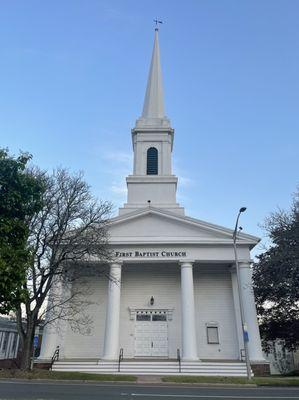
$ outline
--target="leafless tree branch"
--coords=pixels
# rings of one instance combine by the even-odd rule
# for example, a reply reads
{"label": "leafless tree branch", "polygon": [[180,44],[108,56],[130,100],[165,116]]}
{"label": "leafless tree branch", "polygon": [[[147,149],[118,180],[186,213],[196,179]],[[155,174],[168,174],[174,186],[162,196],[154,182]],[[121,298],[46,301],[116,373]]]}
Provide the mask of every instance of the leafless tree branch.
{"label": "leafless tree branch", "polygon": [[[16,314],[20,333],[25,341],[31,347],[33,338],[31,330],[45,319],[46,302],[49,298],[48,302],[46,323],[54,323],[61,319],[68,322],[74,330],[84,333],[88,333],[88,327],[92,322],[86,311],[90,302],[86,293],[91,290],[88,286],[86,277],[91,274],[99,274],[108,277],[105,267],[112,257],[108,244],[109,238],[107,228],[111,210],[111,204],[105,201],[99,201],[91,195],[89,186],[85,182],[81,173],[74,175],[63,169],[58,169],[50,176],[38,170],[31,171],[44,179],[46,189],[43,196],[43,209],[29,221],[30,232],[28,244],[32,255],[31,262],[28,267],[26,288],[27,298]],[[74,285],[75,280],[80,280],[80,285]],[[26,322],[25,329],[21,321],[25,318]],[[63,288],[63,296],[61,289],[59,292],[58,287]]]}

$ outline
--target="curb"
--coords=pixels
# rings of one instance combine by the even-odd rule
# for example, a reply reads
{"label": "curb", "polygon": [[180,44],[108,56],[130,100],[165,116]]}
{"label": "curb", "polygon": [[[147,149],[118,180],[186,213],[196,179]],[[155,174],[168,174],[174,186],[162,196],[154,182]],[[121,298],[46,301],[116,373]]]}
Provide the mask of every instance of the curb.
{"label": "curb", "polygon": [[53,379],[37,379],[7,378],[0,378],[0,382],[9,382],[32,383],[36,382],[41,383],[55,384],[59,383],[70,384],[84,384],[113,385],[115,384],[127,386],[162,386],[166,387],[178,386],[209,387],[245,387],[259,387],[255,384],[243,384],[221,383],[192,383],[184,382],[186,383],[176,382],[144,382],[122,381],[114,381],[80,380],[75,380]]}

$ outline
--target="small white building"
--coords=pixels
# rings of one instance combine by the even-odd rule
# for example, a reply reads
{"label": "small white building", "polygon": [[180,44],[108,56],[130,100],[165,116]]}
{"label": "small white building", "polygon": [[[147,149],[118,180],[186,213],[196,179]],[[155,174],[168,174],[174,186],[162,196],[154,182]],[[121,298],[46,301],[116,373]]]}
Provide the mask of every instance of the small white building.
{"label": "small white building", "polygon": [[14,359],[17,357],[17,353],[19,348],[19,336],[17,331],[16,322],[4,317],[0,318],[0,360]]}
{"label": "small white building", "polygon": [[[65,329],[62,336],[48,330],[44,335],[41,360],[51,359],[56,346],[60,345],[60,360],[53,368],[69,370],[108,371],[116,367],[121,348],[126,364],[122,362],[122,369],[130,362],[136,366],[135,373],[151,361],[151,373],[162,364],[162,360],[169,360],[169,369],[175,361],[179,350],[184,366],[192,366],[188,373],[203,373],[201,368],[205,365],[217,375],[229,375],[225,368],[236,368],[232,374],[241,375],[247,373],[242,357],[244,346],[240,315],[238,292],[233,249],[232,230],[186,216],[183,206],[177,203],[176,196],[178,179],[172,172],[172,153],[174,142],[174,130],[164,112],[158,33],[156,28],[154,46],[143,110],[132,131],[132,141],[134,156],[133,174],[127,177],[128,201],[119,211],[119,215],[111,220],[109,229],[111,245],[115,252],[115,261],[110,267],[110,274],[115,278],[108,282],[101,278],[92,280],[93,294],[90,300],[95,303],[89,308],[94,320],[94,329],[90,335],[84,336],[73,332],[70,327]],[[251,282],[251,262],[250,251],[258,242],[259,238],[240,232],[237,242],[240,265],[241,291],[249,337],[248,347],[251,365],[255,372],[267,365],[263,356],[254,298]]]}

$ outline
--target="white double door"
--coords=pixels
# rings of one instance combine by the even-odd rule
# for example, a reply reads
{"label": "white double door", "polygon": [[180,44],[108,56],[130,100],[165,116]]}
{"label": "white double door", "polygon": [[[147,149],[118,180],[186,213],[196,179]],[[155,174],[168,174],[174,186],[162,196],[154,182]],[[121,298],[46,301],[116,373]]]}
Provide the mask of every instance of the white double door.
{"label": "white double door", "polygon": [[158,318],[155,314],[151,314],[146,316],[142,316],[137,314],[135,325],[135,357],[168,357],[168,333],[167,318],[160,315]]}

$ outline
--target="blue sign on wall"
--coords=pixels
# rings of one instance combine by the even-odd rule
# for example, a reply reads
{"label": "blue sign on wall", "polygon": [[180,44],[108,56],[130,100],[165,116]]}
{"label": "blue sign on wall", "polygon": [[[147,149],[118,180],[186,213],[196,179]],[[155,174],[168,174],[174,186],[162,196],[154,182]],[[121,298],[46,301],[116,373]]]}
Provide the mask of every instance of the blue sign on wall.
{"label": "blue sign on wall", "polygon": [[247,342],[249,341],[249,336],[247,331],[245,331],[243,332],[244,336],[244,341]]}
{"label": "blue sign on wall", "polygon": [[39,338],[36,334],[36,336],[34,336],[34,342],[33,345],[34,343],[34,348],[37,348],[39,343]]}

